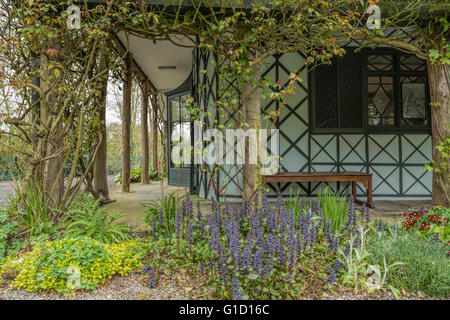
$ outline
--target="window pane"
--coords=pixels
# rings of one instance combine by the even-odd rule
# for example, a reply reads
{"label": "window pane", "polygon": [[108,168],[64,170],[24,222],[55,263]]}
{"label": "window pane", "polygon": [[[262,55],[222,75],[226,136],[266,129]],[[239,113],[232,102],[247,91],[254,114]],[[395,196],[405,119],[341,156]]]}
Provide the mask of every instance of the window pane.
{"label": "window pane", "polygon": [[190,145],[191,127],[189,122],[175,122],[170,124],[171,136],[171,154],[170,152],[171,167],[174,168],[188,167],[190,166],[183,163],[179,164],[174,164],[172,161],[172,152],[174,151],[174,147],[178,145],[181,148],[177,148],[179,151],[179,156],[183,156],[182,145],[179,145],[183,142]]}
{"label": "window pane", "polygon": [[186,120],[190,120],[190,115],[187,111],[185,107],[186,107],[188,103],[187,101],[189,97],[189,95],[184,95],[180,97],[180,110],[181,114],[180,114],[182,119]]}
{"label": "window pane", "polygon": [[173,122],[175,123],[171,123],[171,138],[172,143],[177,143],[181,141],[180,139],[183,138],[185,142],[189,140],[187,139],[190,139],[191,132],[190,131],[190,123],[188,122],[181,122],[183,123],[177,122]]}
{"label": "window pane", "polygon": [[405,71],[426,71],[426,61],[420,59],[413,55],[401,55],[400,58],[400,70]]}
{"label": "window pane", "polygon": [[392,126],[395,122],[394,98],[393,83],[393,77],[368,77],[368,99],[369,103],[368,108],[369,125],[376,126]]}
{"label": "window pane", "polygon": [[401,83],[402,111],[402,125],[424,125],[427,123],[427,119],[426,106],[427,102],[426,91],[426,79],[423,77],[403,77],[400,79]]}
{"label": "window pane", "polygon": [[182,163],[174,163],[173,160],[174,159],[172,156],[173,152],[177,150],[179,151],[179,153],[175,158],[181,159],[181,158],[183,155],[183,151],[179,149],[180,148],[175,149],[175,146],[171,146],[170,155],[171,153],[170,162],[170,168],[189,168],[190,166],[191,165],[180,162]]}
{"label": "window pane", "polygon": [[180,116],[180,109],[179,111],[180,106],[179,101],[179,97],[173,97],[175,98],[170,98],[169,102],[170,104],[171,120],[174,121],[179,120]]}
{"label": "window pane", "polygon": [[368,70],[371,71],[388,71],[393,70],[393,55],[368,55]]}

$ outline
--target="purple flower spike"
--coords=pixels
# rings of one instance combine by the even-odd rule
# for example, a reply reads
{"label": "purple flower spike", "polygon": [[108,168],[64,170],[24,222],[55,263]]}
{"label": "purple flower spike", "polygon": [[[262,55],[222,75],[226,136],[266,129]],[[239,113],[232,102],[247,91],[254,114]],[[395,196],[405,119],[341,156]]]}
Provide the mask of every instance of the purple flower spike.
{"label": "purple flower spike", "polygon": [[202,236],[205,232],[206,226],[205,227],[205,222],[203,221],[202,220],[200,228]]}
{"label": "purple flower spike", "polygon": [[239,286],[239,282],[235,278],[232,280],[233,288],[233,295],[235,300],[242,300],[242,297]]}
{"label": "purple flower spike", "polygon": [[350,254],[350,246],[351,245],[347,244],[344,250],[344,255],[347,256]]}
{"label": "purple flower spike", "polygon": [[155,274],[153,269],[151,270],[150,279],[150,288],[156,288],[157,284],[156,283],[156,279]]}
{"label": "purple flower spike", "polygon": [[148,273],[151,269],[152,271],[152,267],[150,265],[144,264],[141,271],[143,273]]}
{"label": "purple flower spike", "polygon": [[334,266],[334,268],[336,271],[340,271],[339,270],[341,266],[339,259],[336,259]]}
{"label": "purple flower spike", "polygon": [[250,252],[251,250],[250,243],[248,242],[244,250],[244,260],[245,268],[248,270],[250,267]]}
{"label": "purple flower spike", "polygon": [[334,283],[336,279],[336,275],[334,271],[330,266],[328,269],[329,273],[329,277],[328,277],[327,281],[329,284],[333,284]]}
{"label": "purple flower spike", "polygon": [[279,260],[279,264],[284,267],[285,266],[286,258],[286,254],[284,245],[281,245],[280,248]]}
{"label": "purple flower spike", "polygon": [[154,242],[157,241],[158,241],[157,234],[157,227],[156,216],[152,216],[152,238]]}
{"label": "purple flower spike", "polygon": [[328,244],[329,242],[331,245],[332,240],[331,235],[331,220],[329,220],[326,222],[325,233],[326,237],[328,241]]}
{"label": "purple flower spike", "polygon": [[331,249],[335,252],[337,252],[339,244],[339,242],[338,237],[336,237],[332,236],[332,242],[330,244]]}
{"label": "purple flower spike", "polygon": [[293,233],[289,235],[289,264],[291,269],[295,267],[294,266],[296,261],[296,255],[297,245],[295,237]]}
{"label": "purple flower spike", "polygon": [[193,232],[194,228],[193,223],[189,223],[188,232],[188,243],[190,243],[191,245],[192,241]]}
{"label": "purple flower spike", "polygon": [[186,203],[187,217],[188,215],[191,219],[193,216],[193,207],[192,200],[191,202],[189,191],[186,195]]}
{"label": "purple flower spike", "polygon": [[282,236],[285,232],[287,223],[288,216],[287,215],[287,210],[283,205],[281,218],[279,231]]}
{"label": "purple flower spike", "polygon": [[159,223],[161,228],[164,222],[164,215],[163,210],[164,209],[160,208],[159,213]]}
{"label": "purple flower spike", "polygon": [[379,220],[377,231],[380,233],[383,231],[384,224],[382,220]]}
{"label": "purple flower spike", "polygon": [[433,242],[435,243],[439,243],[440,241],[439,234],[440,233],[436,232],[433,238]]}
{"label": "purple flower spike", "polygon": [[261,267],[263,255],[263,252],[262,248],[259,248],[256,253],[254,257],[253,266],[256,271],[259,271]]}
{"label": "purple flower spike", "polygon": [[301,254],[303,248],[301,236],[301,232],[299,230],[297,233],[297,249],[299,254]]}

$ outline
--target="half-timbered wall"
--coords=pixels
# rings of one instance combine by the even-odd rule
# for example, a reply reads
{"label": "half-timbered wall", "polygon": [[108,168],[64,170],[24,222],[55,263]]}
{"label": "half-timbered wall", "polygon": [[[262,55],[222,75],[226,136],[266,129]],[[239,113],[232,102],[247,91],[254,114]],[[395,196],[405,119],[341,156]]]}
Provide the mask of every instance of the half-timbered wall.
{"label": "half-timbered wall", "polygon": [[[290,72],[295,73],[304,80],[296,85],[296,94],[287,98],[287,105],[282,110],[276,125],[280,130],[281,172],[346,171],[354,171],[369,172],[373,174],[373,193],[375,199],[390,198],[427,198],[431,196],[432,175],[423,166],[431,157],[431,134],[410,132],[350,134],[312,134],[310,128],[310,100],[311,93],[308,72],[304,62],[304,56],[300,53],[291,53],[274,56],[268,59],[263,74],[275,81],[280,80],[283,85],[288,84]],[[208,110],[210,114],[204,118],[207,127],[213,127],[233,120],[237,113],[232,111],[225,115],[215,111],[214,103],[220,96],[220,86],[231,86],[235,84],[221,82],[215,70],[215,60],[211,53],[205,54],[197,50],[194,53],[194,95],[200,106]],[[208,168],[197,168],[198,192],[202,197],[220,199],[219,192],[212,187],[218,181],[220,186],[226,189],[227,199],[240,198],[238,185],[243,185],[240,170],[230,166],[222,166],[216,171],[213,165]],[[283,195],[299,191],[306,196],[315,196],[319,188],[329,185],[335,190],[348,191],[348,183],[290,183],[269,185],[270,195],[275,195],[276,187],[280,188]],[[264,114],[277,108],[277,102],[265,99],[263,111]],[[358,192],[364,197],[364,189],[360,185]],[[271,126],[262,119],[262,127]]]}

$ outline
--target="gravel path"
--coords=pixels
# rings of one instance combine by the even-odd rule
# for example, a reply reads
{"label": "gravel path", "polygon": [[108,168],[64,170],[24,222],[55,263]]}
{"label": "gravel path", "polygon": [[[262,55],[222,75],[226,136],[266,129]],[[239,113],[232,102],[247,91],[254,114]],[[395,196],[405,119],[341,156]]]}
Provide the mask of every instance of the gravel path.
{"label": "gravel path", "polygon": [[[0,206],[2,205],[6,205],[9,201],[9,197],[13,195],[14,195],[15,191],[14,192],[15,182],[11,181],[0,181]],[[115,185],[114,181],[113,183],[114,176],[111,175],[107,177],[108,185],[112,189]]]}
{"label": "gravel path", "polygon": [[[66,296],[55,293],[43,292],[33,293],[22,290],[11,289],[7,286],[0,286],[0,300],[182,300],[212,298],[207,296],[201,295],[197,297],[193,297],[195,289],[200,287],[195,281],[189,280],[186,281],[185,275],[179,274],[174,278],[170,278],[162,275],[156,288],[152,289],[149,286],[149,276],[136,271],[125,277],[116,276],[106,282],[95,291],[78,291],[72,296]],[[355,295],[351,290],[344,290],[340,292],[331,294],[324,293],[320,299],[323,300],[395,300],[394,295],[389,291],[384,292],[380,291],[369,294],[370,293],[361,292]],[[417,294],[408,294],[405,292],[399,296],[399,300],[435,300],[420,292]]]}
{"label": "gravel path", "polygon": [[149,286],[149,278],[140,272],[135,272],[126,277],[116,276],[108,280],[95,291],[78,291],[72,296],[66,296],[55,293],[41,292],[28,292],[24,290],[18,290],[12,289],[6,286],[0,287],[0,300],[186,300],[186,289],[176,284],[176,281],[161,276],[160,282],[156,288],[152,289]]}
{"label": "gravel path", "polygon": [[14,183],[12,182],[0,181],[0,206],[3,205],[7,204],[9,201],[9,197],[14,194]]}
{"label": "gravel path", "polygon": [[[384,291],[379,291],[369,294],[370,293],[361,292],[355,295],[352,291],[343,291],[336,294],[329,295],[325,293],[320,300],[395,300],[395,297],[393,293],[389,291],[383,292]],[[399,300],[441,300],[428,297],[423,293],[419,292],[418,294],[410,294],[405,292],[399,295]],[[442,300],[447,300],[446,298]]]}

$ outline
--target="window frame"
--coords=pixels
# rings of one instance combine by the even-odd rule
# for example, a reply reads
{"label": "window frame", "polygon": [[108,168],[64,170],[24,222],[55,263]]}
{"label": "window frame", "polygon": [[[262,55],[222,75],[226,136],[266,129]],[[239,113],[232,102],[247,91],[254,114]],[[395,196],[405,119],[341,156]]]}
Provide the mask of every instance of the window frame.
{"label": "window frame", "polygon": [[[363,119],[362,124],[362,128],[317,128],[315,125],[315,69],[308,71],[309,103],[309,112],[310,134],[355,134],[386,133],[384,134],[411,132],[414,133],[431,133],[431,113],[429,105],[430,99],[427,65],[425,71],[418,71],[400,70],[400,55],[409,55],[398,50],[391,48],[374,48],[376,49],[363,48],[360,52],[362,91],[362,113]],[[393,76],[394,104],[394,126],[369,126],[368,109],[368,76]],[[402,89],[400,79],[402,77],[415,77],[422,77],[425,79],[426,101],[426,113],[427,125],[402,125],[402,102],[401,91]],[[393,62],[394,66],[393,70],[385,71],[368,71],[368,56],[373,54],[386,54],[393,55]],[[339,72],[341,72],[338,58],[338,75],[337,77],[339,82]],[[344,49],[354,49],[352,46]],[[338,91],[338,100],[339,98],[339,89]]]}
{"label": "window frame", "polygon": [[[171,155],[173,146],[172,141],[172,130],[174,125],[180,125],[180,130],[185,123],[189,123],[190,129],[191,139],[192,141],[192,122],[190,119],[190,112],[189,115],[189,119],[185,118],[184,115],[180,112],[182,108],[181,103],[181,97],[186,96],[191,96],[191,91],[184,90],[177,93],[173,93],[167,98],[168,104],[167,109],[168,107],[168,133],[169,131],[168,137],[169,141],[168,148],[168,154]],[[171,99],[177,99],[179,104],[178,108],[178,112],[179,116],[177,120],[173,120],[172,115]],[[180,167],[173,166],[171,156],[168,160],[168,167],[172,169],[186,169],[191,167],[191,164],[184,164]]]}
{"label": "window frame", "polygon": [[[390,48],[384,48],[368,49],[366,48],[361,50],[363,67],[362,69],[363,75],[363,109],[365,129],[365,133],[400,133],[404,132],[425,133],[431,133],[431,114],[429,106],[430,100],[430,96],[428,79],[427,66],[425,71],[416,71],[400,70],[400,55],[409,55],[398,50]],[[368,124],[368,76],[380,76],[393,77],[394,101],[394,126],[372,126]],[[426,125],[402,125],[401,123],[403,110],[401,92],[402,88],[400,78],[402,77],[424,77],[425,81],[426,99],[426,110],[425,108],[427,123]],[[368,56],[373,54],[380,54],[393,55],[393,70],[385,71],[368,71]]]}

